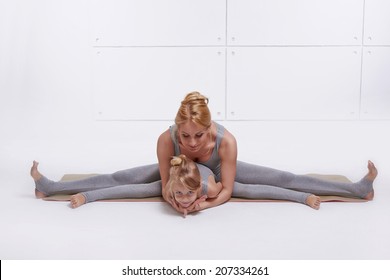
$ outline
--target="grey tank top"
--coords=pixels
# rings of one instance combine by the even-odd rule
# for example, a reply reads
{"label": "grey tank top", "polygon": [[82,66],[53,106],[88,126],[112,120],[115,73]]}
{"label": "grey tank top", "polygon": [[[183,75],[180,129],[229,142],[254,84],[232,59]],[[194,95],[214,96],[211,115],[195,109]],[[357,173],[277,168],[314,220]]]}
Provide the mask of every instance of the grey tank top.
{"label": "grey tank top", "polygon": [[[202,162],[198,161],[197,164],[205,166],[209,168],[212,172],[216,178],[217,181],[220,181],[221,165],[221,160],[218,151],[224,134],[225,128],[221,125],[215,122],[214,123],[216,126],[217,130],[216,137],[216,142],[214,148],[210,157],[207,161]],[[170,131],[172,142],[173,140],[175,155],[177,156],[181,154],[179,145],[177,137],[177,127],[176,125],[172,125],[171,127],[170,125]],[[207,185],[207,181],[208,175],[205,179]],[[204,177],[202,175],[202,181]]]}

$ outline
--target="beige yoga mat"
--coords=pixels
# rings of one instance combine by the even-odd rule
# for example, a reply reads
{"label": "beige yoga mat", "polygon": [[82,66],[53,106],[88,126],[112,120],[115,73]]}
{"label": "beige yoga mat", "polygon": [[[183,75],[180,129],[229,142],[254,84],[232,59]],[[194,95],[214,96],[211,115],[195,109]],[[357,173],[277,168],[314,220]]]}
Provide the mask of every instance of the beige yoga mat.
{"label": "beige yoga mat", "polygon": [[[137,198],[115,199],[101,200],[99,201],[122,202],[164,202],[163,197],[152,197],[148,198]],[[322,202],[366,202],[367,200],[356,198],[351,198],[336,196],[320,196]],[[311,174],[307,175],[322,179],[343,182],[352,182],[344,176],[340,175],[329,175]],[[93,176],[98,174],[65,174],[60,181],[67,181],[78,180],[86,178]],[[232,198],[228,201],[233,202],[275,202],[279,201],[284,203],[286,201],[282,200],[256,199]],[[42,198],[43,200],[50,201],[69,201],[71,196],[72,195],[66,195],[59,194]]]}

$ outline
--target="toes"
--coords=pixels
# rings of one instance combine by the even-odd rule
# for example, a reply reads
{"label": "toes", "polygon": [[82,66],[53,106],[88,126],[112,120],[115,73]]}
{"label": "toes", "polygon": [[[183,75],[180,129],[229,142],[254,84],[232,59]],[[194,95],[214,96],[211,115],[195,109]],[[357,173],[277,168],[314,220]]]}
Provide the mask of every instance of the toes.
{"label": "toes", "polygon": [[71,202],[71,206],[72,208],[76,208],[77,204],[76,198],[72,196],[70,202]]}

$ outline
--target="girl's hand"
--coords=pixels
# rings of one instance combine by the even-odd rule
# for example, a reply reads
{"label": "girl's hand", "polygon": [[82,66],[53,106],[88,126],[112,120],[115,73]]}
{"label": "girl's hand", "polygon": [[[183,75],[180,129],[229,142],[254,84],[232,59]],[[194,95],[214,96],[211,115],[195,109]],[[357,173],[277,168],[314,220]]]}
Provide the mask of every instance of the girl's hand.
{"label": "girl's hand", "polygon": [[198,211],[202,210],[201,209],[199,204],[207,200],[207,195],[203,195],[203,196],[194,201],[189,207],[185,208],[183,208],[179,206],[183,211],[184,216],[185,218],[187,214],[190,213]]}

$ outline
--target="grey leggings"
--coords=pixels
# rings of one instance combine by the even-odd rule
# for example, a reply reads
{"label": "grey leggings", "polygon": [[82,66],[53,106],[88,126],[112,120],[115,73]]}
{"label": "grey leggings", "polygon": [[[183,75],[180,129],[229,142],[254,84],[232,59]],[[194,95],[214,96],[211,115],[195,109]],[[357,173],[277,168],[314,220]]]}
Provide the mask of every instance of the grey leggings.
{"label": "grey leggings", "polygon": [[112,174],[98,175],[84,179],[73,181],[63,181],[55,182],[50,180],[43,176],[36,183],[36,188],[41,192],[47,195],[60,194],[71,194],[80,193],[85,196],[87,202],[105,199],[134,198],[142,198],[153,197],[162,195],[162,188],[158,164],[152,164],[133,168],[116,172]]}
{"label": "grey leggings", "polygon": [[[251,164],[237,161],[237,171],[233,191],[233,197],[247,198],[252,199],[271,199],[288,200],[305,203],[308,196],[312,194],[319,195],[334,195],[348,197],[357,197],[362,198],[372,191],[372,182],[368,180],[363,179],[356,183],[346,183],[323,180],[303,175],[295,175],[291,173]],[[158,164],[151,164],[153,165],[142,166],[116,172],[112,174],[99,175],[84,179],[75,181],[55,182],[50,180],[43,176],[36,183],[36,188],[41,192],[47,195],[60,194],[71,194],[80,193],[84,195],[87,202],[105,199],[132,198],[141,198],[161,196],[161,181],[159,171]]]}
{"label": "grey leggings", "polygon": [[288,200],[305,203],[308,196],[312,194],[319,195],[333,195],[337,196],[363,198],[373,190],[372,182],[364,178],[358,182],[354,183],[347,183],[320,179],[305,175],[296,175],[292,173],[261,166],[238,161],[237,164],[237,170],[232,197],[237,197],[255,199],[263,198],[264,199],[277,199]]}

